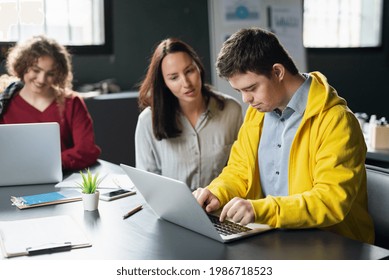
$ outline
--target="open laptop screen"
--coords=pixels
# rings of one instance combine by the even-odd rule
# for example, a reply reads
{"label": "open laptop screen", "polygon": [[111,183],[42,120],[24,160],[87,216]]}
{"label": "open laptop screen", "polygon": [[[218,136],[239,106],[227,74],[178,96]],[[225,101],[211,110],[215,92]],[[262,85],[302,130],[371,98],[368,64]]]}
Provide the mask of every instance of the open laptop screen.
{"label": "open laptop screen", "polygon": [[37,123],[15,124],[4,124],[0,125],[0,186],[40,184],[58,182],[62,180],[62,173],[61,152],[59,123]]}

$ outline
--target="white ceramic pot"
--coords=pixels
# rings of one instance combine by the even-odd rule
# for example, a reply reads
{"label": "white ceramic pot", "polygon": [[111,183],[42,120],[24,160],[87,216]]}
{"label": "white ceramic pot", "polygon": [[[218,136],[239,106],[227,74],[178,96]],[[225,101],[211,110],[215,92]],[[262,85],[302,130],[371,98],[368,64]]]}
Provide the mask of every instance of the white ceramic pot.
{"label": "white ceramic pot", "polygon": [[82,198],[85,212],[86,211],[94,211],[98,209],[99,197],[100,194],[97,190],[96,192],[92,194],[88,194],[82,193]]}

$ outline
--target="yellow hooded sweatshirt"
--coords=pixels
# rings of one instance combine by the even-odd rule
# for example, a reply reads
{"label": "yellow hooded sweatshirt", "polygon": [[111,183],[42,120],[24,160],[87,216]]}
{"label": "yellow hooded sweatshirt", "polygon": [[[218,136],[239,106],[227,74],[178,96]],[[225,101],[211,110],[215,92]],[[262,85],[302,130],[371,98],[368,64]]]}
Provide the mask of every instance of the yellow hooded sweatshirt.
{"label": "yellow hooded sweatshirt", "polygon": [[372,219],[368,213],[367,206],[366,172],[365,168],[366,146],[360,126],[354,115],[348,108],[345,100],[338,96],[336,90],[329,85],[325,76],[318,72],[311,72],[312,80],[305,113],[295,136],[290,150],[288,180],[288,196],[263,196],[258,165],[258,147],[263,126],[264,114],[251,107],[247,111],[245,119],[237,139],[232,148],[228,164],[217,178],[213,180],[207,188],[218,198],[222,206],[236,196],[250,200],[255,213],[255,222],[267,224],[275,228],[322,228],[362,242],[374,243],[374,231]]}

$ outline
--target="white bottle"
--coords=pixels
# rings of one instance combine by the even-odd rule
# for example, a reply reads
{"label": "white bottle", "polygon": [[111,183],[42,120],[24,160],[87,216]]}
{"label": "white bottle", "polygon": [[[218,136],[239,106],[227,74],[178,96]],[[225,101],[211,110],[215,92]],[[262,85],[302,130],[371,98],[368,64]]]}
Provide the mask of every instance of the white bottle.
{"label": "white bottle", "polygon": [[375,141],[375,129],[377,125],[377,116],[375,115],[371,115],[369,122],[369,126],[368,139],[369,145],[372,146],[370,147],[375,146],[373,142]]}

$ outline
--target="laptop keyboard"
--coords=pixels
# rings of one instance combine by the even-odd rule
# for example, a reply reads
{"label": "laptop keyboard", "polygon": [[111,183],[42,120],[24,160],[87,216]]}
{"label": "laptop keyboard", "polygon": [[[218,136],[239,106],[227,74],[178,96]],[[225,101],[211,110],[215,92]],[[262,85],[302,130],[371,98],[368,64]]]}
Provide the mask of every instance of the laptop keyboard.
{"label": "laptop keyboard", "polygon": [[218,217],[212,215],[208,215],[209,218],[218,232],[220,234],[225,236],[238,233],[250,231],[251,229],[247,227],[225,220],[224,222],[220,222]]}

